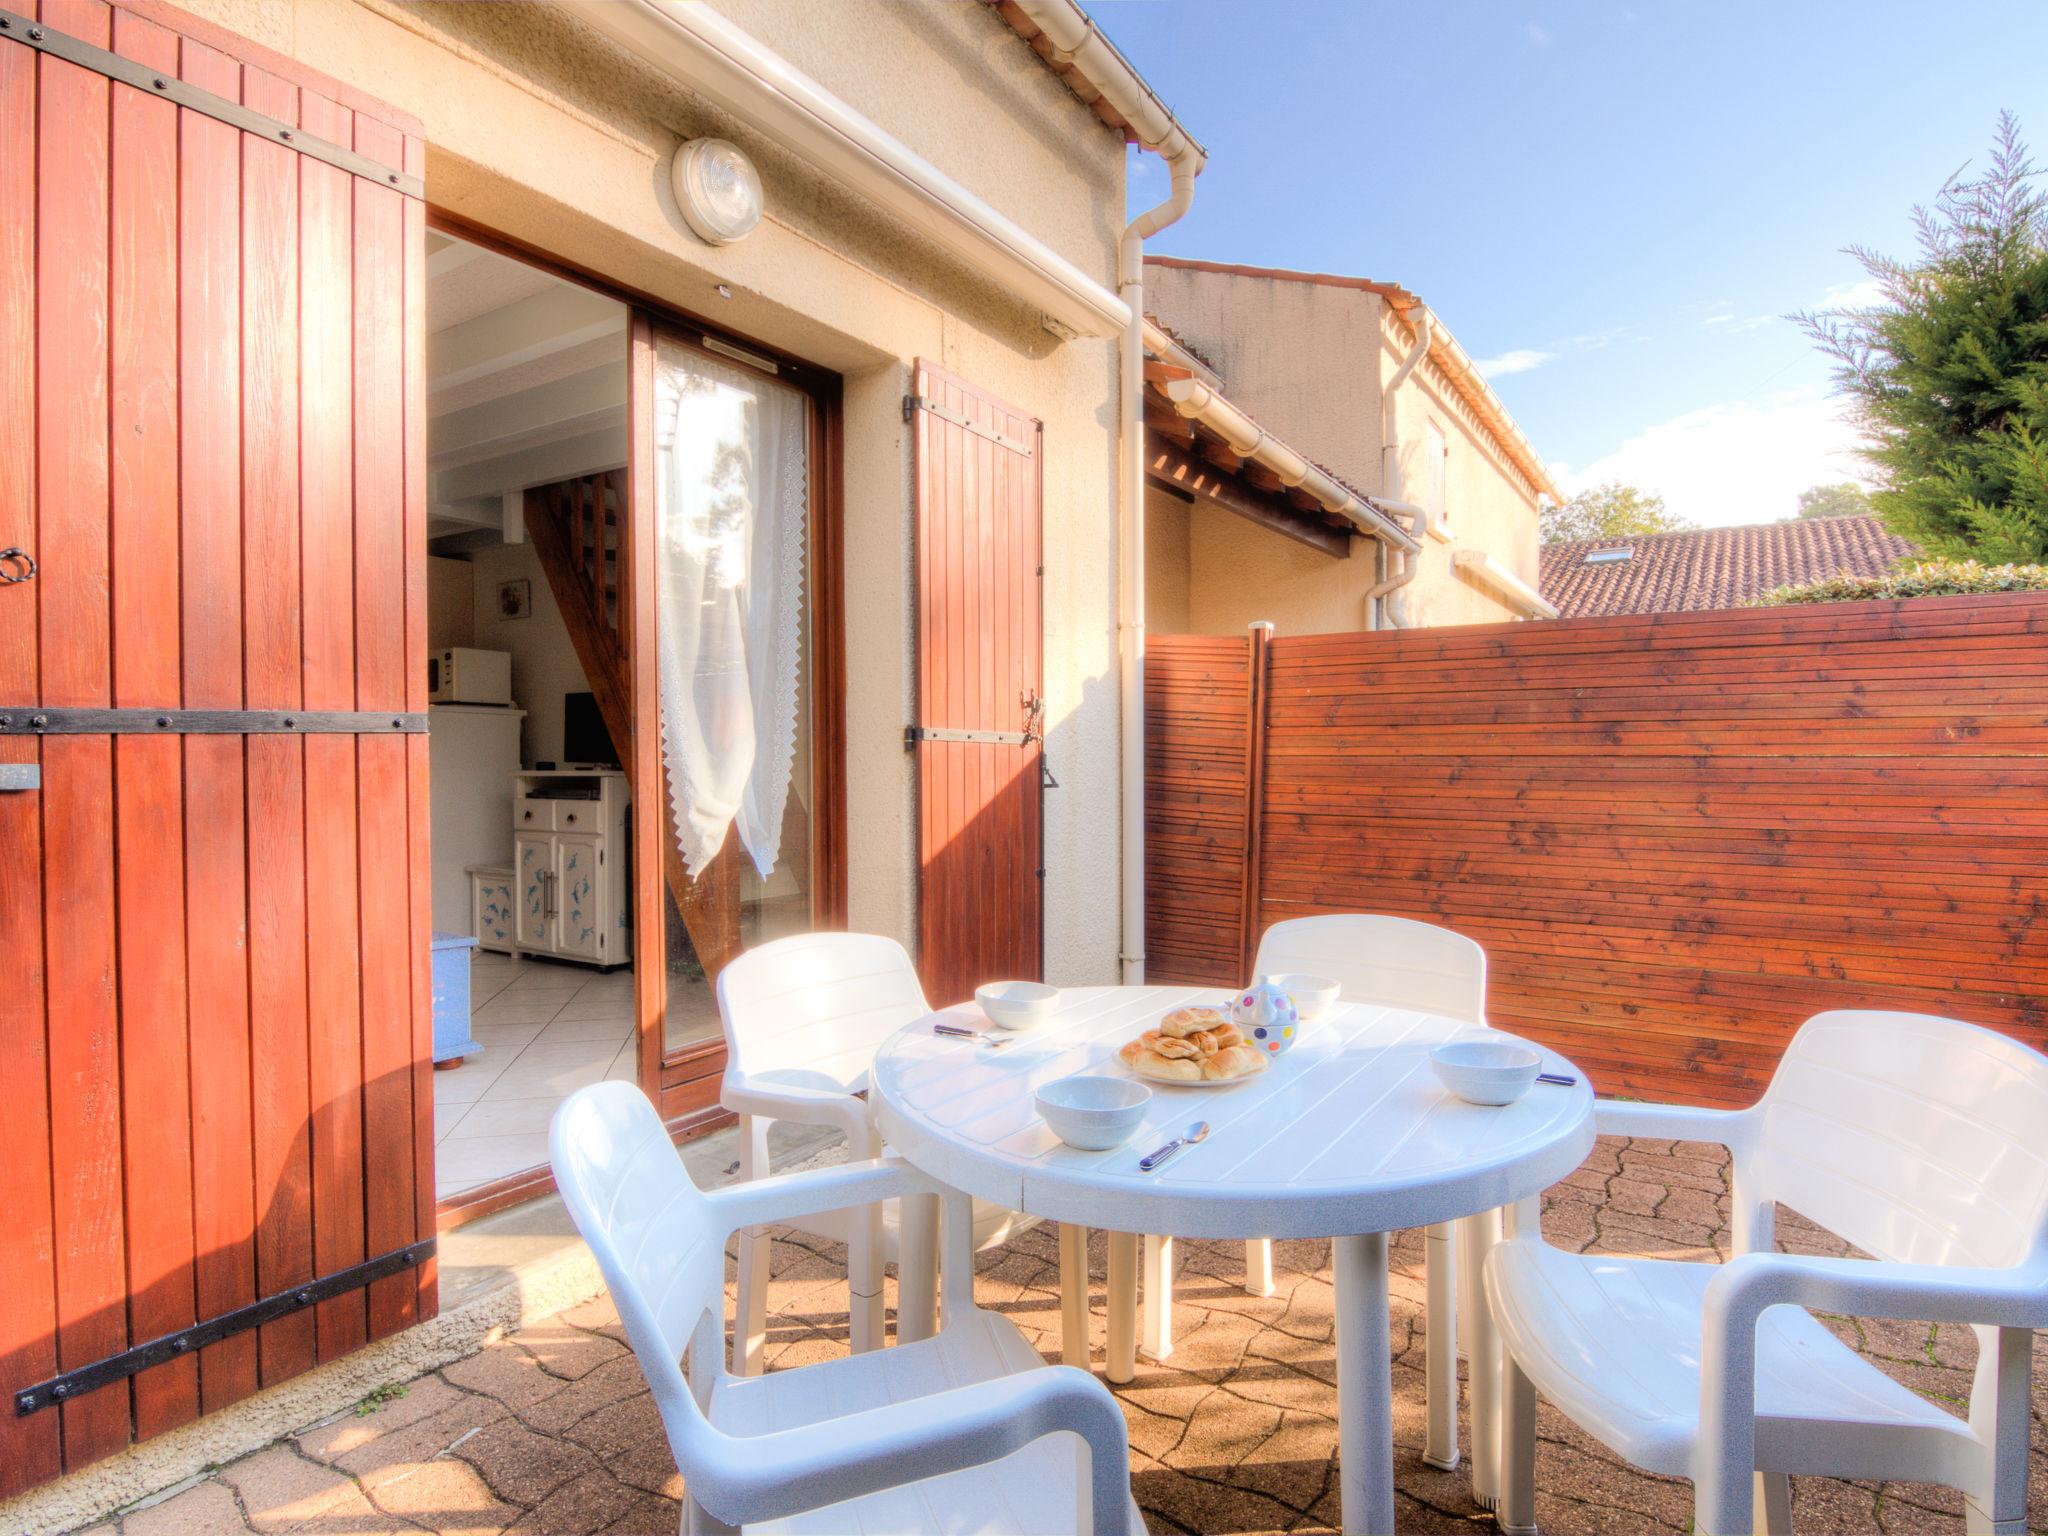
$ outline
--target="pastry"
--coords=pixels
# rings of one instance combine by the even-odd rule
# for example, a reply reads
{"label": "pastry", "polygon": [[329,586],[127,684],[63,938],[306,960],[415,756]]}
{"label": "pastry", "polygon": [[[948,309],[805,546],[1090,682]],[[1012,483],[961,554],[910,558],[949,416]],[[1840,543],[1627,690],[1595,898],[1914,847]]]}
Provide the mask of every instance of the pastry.
{"label": "pastry", "polygon": [[1200,1065],[1204,1078],[1212,1080],[1237,1078],[1263,1069],[1264,1061],[1261,1054],[1248,1045],[1240,1043],[1230,1046],[1203,1060]]}
{"label": "pastry", "polygon": [[1194,1082],[1204,1080],[1204,1070],[1200,1061],[1188,1058],[1169,1058],[1150,1048],[1155,1036],[1148,1035],[1127,1043],[1120,1051],[1120,1059],[1133,1071],[1147,1077]]}
{"label": "pastry", "polygon": [[1228,1015],[1218,1008],[1203,1006],[1191,1006],[1174,1009],[1160,1020],[1159,1030],[1167,1036],[1181,1038],[1202,1030],[1211,1030],[1230,1023]]}
{"label": "pastry", "polygon": [[1222,1050],[1243,1043],[1244,1038],[1240,1030],[1233,1024],[1227,1022],[1205,1029],[1198,1030],[1184,1037],[1187,1042],[1196,1046],[1203,1057],[1213,1056]]}

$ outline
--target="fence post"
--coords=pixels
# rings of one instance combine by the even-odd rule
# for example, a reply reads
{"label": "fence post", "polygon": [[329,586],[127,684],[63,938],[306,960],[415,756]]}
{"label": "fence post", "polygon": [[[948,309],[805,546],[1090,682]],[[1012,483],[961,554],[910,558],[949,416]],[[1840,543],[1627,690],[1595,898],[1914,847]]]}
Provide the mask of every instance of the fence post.
{"label": "fence post", "polygon": [[1275,626],[1271,621],[1259,621],[1249,625],[1247,708],[1246,822],[1244,840],[1244,867],[1241,902],[1241,975],[1249,982],[1263,926],[1258,915],[1261,896],[1260,861],[1260,834],[1266,753],[1266,703],[1269,649]]}

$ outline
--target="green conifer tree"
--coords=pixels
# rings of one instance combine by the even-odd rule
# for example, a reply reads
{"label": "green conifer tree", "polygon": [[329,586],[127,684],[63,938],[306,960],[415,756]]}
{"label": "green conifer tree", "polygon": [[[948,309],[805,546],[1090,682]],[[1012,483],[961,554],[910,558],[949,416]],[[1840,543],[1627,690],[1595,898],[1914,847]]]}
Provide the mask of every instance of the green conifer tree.
{"label": "green conifer tree", "polygon": [[1954,175],[1928,208],[1915,208],[1918,255],[1908,263],[1860,247],[1851,250],[1882,289],[1878,304],[1797,316],[1813,339],[1836,359],[1838,386],[1853,398],[1866,441],[1864,452],[1879,482],[1871,500],[1888,525],[1929,554],[1994,562],[2036,562],[2048,554],[2048,201],[2012,114],[2001,114],[1989,170],[1975,179]]}

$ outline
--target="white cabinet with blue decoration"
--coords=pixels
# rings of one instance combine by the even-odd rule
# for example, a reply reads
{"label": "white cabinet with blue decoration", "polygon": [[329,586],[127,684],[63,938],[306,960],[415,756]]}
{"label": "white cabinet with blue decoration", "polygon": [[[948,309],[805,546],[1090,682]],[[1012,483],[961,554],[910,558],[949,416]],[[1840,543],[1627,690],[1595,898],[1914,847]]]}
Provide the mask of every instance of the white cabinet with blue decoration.
{"label": "white cabinet with blue decoration", "polygon": [[480,949],[517,955],[513,898],[514,883],[511,865],[484,864],[467,866],[471,892],[472,932]]}
{"label": "white cabinet with blue decoration", "polygon": [[511,871],[511,947],[517,952],[583,962],[609,969],[630,962],[630,905],[625,868],[627,789],[624,773],[610,769],[565,769],[553,771],[530,770],[514,775],[513,815],[514,861]]}

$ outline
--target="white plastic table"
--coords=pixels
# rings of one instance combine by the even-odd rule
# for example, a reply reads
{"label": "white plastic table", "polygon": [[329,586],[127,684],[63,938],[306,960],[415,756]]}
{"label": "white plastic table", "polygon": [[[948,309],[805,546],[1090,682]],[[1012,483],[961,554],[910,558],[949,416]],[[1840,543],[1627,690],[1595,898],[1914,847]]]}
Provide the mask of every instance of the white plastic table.
{"label": "white plastic table", "polygon": [[[986,1027],[971,1004],[904,1026],[876,1054],[870,1097],[878,1126],[892,1148],[931,1176],[976,1197],[1084,1229],[1223,1239],[1334,1238],[1341,1493],[1345,1531],[1387,1533],[1394,1525],[1387,1233],[1477,1215],[1531,1197],[1576,1169],[1594,1147],[1593,1095],[1575,1066],[1547,1051],[1545,1070],[1579,1076],[1577,1086],[1536,1085],[1520,1103],[1500,1109],[1471,1106],[1443,1092],[1426,1058],[1434,1046],[1475,1026],[1450,1019],[1369,1004],[1345,1002],[1302,1031],[1297,1044],[1256,1079],[1230,1086],[1155,1086],[1145,1125],[1127,1146],[1109,1153],[1081,1152],[1059,1142],[1035,1111],[1032,1094],[1045,1082],[1077,1072],[1124,1073],[1116,1049],[1175,1006],[1225,1001],[1230,994],[1208,989],[1153,986],[1065,989],[1052,1020],[1000,1049],[931,1033],[934,1021]],[[1211,1122],[1210,1137],[1150,1175],[1138,1171],[1137,1160],[1198,1118]]]}

